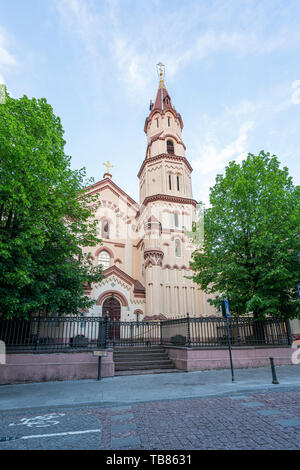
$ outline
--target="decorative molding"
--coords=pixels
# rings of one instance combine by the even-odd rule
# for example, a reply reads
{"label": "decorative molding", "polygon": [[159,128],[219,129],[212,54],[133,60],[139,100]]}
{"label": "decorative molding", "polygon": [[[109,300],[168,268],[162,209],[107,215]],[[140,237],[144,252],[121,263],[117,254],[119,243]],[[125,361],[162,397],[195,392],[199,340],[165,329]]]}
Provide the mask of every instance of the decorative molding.
{"label": "decorative molding", "polygon": [[145,158],[142,164],[138,174],[138,178],[140,178],[140,176],[146,164],[159,160],[163,159],[167,159],[171,160],[185,163],[188,168],[192,173],[193,169],[190,164],[186,158],[187,157],[172,155],[165,153],[163,153],[156,156]]}
{"label": "decorative molding", "polygon": [[162,267],[163,270],[167,269],[172,270],[176,269],[181,270],[191,270],[191,268],[187,267],[184,265],[183,265],[179,268],[177,265],[171,266],[168,264],[167,264]]}
{"label": "decorative molding", "polygon": [[189,204],[193,205],[196,209],[197,205],[197,201],[193,199],[180,197],[178,196],[174,196],[166,194],[155,194],[157,195],[147,196],[144,200],[142,206],[146,206],[149,202],[159,201],[158,200],[162,201],[166,201],[174,203]]}
{"label": "decorative molding", "polygon": [[162,260],[164,256],[164,254],[162,250],[158,249],[149,249],[144,251],[145,267],[146,269],[150,264],[153,266],[162,266]]}
{"label": "decorative molding", "polygon": [[129,306],[126,298],[121,292],[114,290],[110,290],[103,292],[98,298],[95,305],[102,305],[104,301],[107,298],[111,297],[112,294],[114,294],[114,297],[121,302],[121,305],[127,307]]}
{"label": "decorative molding", "polygon": [[[108,278],[105,278],[100,284],[101,286],[105,286],[106,284],[110,284],[113,288],[114,286],[116,284],[117,284],[126,290],[130,292],[131,288],[131,285],[130,285],[123,280],[118,277],[114,275],[113,275]],[[111,284],[115,284],[113,285]]]}
{"label": "decorative molding", "polygon": [[103,273],[107,279],[110,275],[114,275],[119,278],[121,279],[129,285],[132,286],[135,282],[135,280],[133,278],[123,271],[118,267],[114,265],[104,270]]}
{"label": "decorative molding", "polygon": [[132,313],[135,315],[139,314],[144,315],[144,313],[141,309],[137,309]]}
{"label": "decorative molding", "polygon": [[103,251],[107,251],[112,259],[114,258],[114,254],[112,250],[109,247],[105,246],[101,246],[101,247],[97,249],[94,255],[95,258],[98,257],[99,254]]}
{"label": "decorative molding", "polygon": [[154,315],[150,316],[148,315],[145,317],[144,317],[143,321],[147,321],[162,320],[167,320],[167,317],[164,315],[160,314],[158,315]]}

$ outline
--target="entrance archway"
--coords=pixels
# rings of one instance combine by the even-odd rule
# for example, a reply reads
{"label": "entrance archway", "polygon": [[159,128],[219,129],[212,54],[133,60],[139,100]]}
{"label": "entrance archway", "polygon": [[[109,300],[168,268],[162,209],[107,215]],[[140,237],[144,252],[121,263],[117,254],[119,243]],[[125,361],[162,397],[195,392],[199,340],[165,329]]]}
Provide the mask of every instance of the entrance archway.
{"label": "entrance archway", "polygon": [[102,316],[108,316],[110,321],[109,326],[108,336],[110,340],[120,339],[120,324],[115,322],[120,322],[121,314],[121,306],[119,300],[112,296],[104,301],[102,308]]}

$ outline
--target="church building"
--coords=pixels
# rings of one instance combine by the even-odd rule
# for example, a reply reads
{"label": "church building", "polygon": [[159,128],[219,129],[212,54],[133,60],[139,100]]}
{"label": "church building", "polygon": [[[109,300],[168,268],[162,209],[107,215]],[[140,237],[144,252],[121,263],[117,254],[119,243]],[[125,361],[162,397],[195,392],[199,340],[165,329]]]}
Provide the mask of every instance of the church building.
{"label": "church building", "polygon": [[196,220],[197,203],[193,196],[191,176],[192,168],[186,156],[186,148],[182,138],[183,121],[181,115],[176,111],[164,82],[162,64],[159,63],[160,79],[155,101],[150,103],[150,109],[143,128],[147,138],[145,157],[138,174],[139,182],[139,204],[135,201],[114,182],[109,169],[113,167],[107,162],[107,170],[102,180],[85,189],[89,193],[100,193],[100,205],[95,215],[99,224],[99,237],[104,241],[100,246],[89,248],[94,263],[103,265],[105,278],[100,284],[90,286],[88,293],[97,303],[87,314],[98,316],[108,315],[112,320],[129,321],[154,320],[181,317],[188,313],[192,316],[209,316],[216,315],[216,310],[207,303],[207,295],[188,277],[192,274],[189,265],[195,247],[185,232],[192,229],[192,223]]}

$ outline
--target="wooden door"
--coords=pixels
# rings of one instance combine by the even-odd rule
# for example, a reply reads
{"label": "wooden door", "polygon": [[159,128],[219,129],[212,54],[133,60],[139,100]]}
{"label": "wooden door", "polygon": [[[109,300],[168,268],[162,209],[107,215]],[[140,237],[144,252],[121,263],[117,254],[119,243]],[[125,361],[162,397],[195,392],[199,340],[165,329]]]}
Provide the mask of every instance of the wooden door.
{"label": "wooden door", "polygon": [[119,301],[115,297],[110,297],[104,301],[102,311],[102,316],[108,316],[110,321],[108,333],[109,340],[114,340],[120,338],[120,323],[119,325],[121,314],[121,306]]}

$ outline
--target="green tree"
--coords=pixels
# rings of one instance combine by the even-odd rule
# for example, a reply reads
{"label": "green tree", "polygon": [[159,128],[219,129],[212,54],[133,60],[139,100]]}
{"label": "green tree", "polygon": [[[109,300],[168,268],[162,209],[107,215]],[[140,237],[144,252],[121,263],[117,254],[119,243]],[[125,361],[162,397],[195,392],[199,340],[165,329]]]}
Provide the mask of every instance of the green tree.
{"label": "green tree", "polygon": [[25,96],[19,99],[13,99],[7,95],[4,104],[0,104],[0,309],[0,316],[10,318],[19,316],[26,317],[38,313],[75,314],[93,303],[85,294],[85,286],[93,282],[100,282],[103,278],[101,267],[93,267],[88,254],[84,254],[84,248],[101,242],[96,235],[96,222],[92,215],[99,202],[95,196],[87,196],[83,189],[87,184],[84,169],[74,171],[70,167],[70,157],[64,154],[65,142],[63,138],[64,132],[59,118],[54,115],[52,108],[45,99],[30,99]]}
{"label": "green tree", "polygon": [[191,265],[193,272],[193,279],[206,292],[213,295],[210,303],[219,307],[222,296],[229,298],[232,313],[236,315],[253,314],[256,319],[270,315],[287,318],[294,318],[300,315],[296,286],[300,281],[300,266],[297,256],[300,251],[300,187],[294,185],[286,167],[281,170],[278,158],[262,151],[257,156],[250,154],[240,165],[231,161],[226,168],[225,176],[217,175],[215,184],[210,190],[210,207],[204,212],[204,226],[205,234],[203,246],[199,247],[193,254]]}

